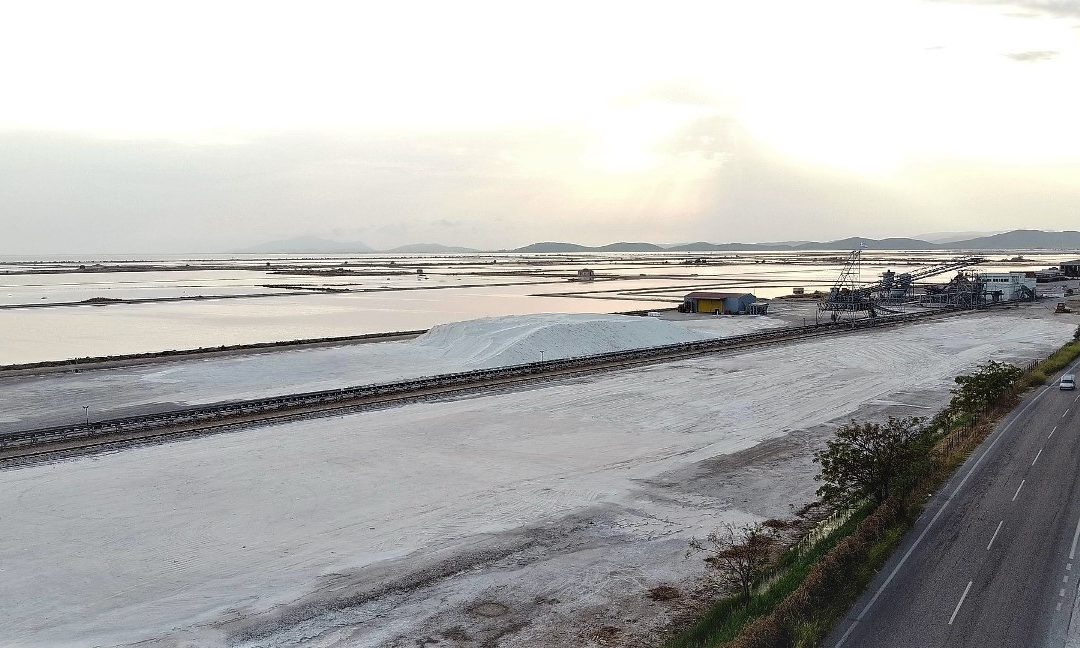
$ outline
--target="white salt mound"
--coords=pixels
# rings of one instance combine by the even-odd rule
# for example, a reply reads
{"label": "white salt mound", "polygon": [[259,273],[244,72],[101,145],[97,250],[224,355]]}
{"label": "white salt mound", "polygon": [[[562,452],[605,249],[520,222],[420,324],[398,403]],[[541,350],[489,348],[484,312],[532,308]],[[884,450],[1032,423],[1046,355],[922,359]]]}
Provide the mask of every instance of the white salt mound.
{"label": "white salt mound", "polygon": [[445,359],[480,368],[520,364],[540,360],[542,350],[544,359],[567,358],[616,351],[695,341],[715,337],[715,333],[695,331],[668,321],[636,316],[579,314],[538,314],[485,318],[436,326],[412,342],[415,347],[424,350],[432,360]]}

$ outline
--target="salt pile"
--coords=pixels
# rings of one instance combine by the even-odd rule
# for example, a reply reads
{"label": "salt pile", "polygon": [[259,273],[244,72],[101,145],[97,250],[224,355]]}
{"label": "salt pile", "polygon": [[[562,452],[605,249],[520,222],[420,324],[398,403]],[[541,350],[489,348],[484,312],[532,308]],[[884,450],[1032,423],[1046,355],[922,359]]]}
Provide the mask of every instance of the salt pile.
{"label": "salt pile", "polygon": [[715,333],[693,330],[668,321],[647,317],[618,315],[568,314],[538,314],[532,315],[485,318],[436,326],[410,344],[433,360],[452,360],[465,366],[482,368],[520,364],[541,360],[541,350],[545,359],[566,358],[695,341],[715,337]]}

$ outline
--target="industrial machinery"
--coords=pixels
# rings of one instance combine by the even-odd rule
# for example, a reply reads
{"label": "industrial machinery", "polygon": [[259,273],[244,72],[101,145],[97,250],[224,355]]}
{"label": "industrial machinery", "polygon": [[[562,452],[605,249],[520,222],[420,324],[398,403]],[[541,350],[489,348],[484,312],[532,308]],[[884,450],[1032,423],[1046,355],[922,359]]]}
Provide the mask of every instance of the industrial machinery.
{"label": "industrial machinery", "polygon": [[[983,257],[964,257],[901,274],[889,270],[882,274],[881,280],[864,285],[861,280],[862,249],[851,252],[847,259],[841,273],[828,293],[819,304],[819,314],[827,312],[834,322],[844,318],[855,319],[859,313],[865,313],[869,317],[876,317],[880,312],[893,313],[892,306],[914,301],[915,282],[982,263]],[[981,303],[983,287],[977,276],[958,272],[958,276],[943,287],[928,286],[924,303],[963,307],[972,307]]]}
{"label": "industrial machinery", "polygon": [[988,295],[994,303],[1001,300],[1001,291],[986,291],[986,285],[978,274],[960,271],[947,283],[940,285],[929,285],[925,287],[925,292],[920,303],[924,305],[940,306],[960,308],[974,308],[984,304]]}

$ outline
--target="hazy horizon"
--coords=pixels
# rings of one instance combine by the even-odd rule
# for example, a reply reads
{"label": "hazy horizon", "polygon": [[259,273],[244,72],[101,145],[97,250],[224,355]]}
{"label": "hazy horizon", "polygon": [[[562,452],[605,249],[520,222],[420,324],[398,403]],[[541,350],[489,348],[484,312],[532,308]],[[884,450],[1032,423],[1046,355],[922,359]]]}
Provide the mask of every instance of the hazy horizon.
{"label": "hazy horizon", "polygon": [[540,8],[494,2],[295,5],[276,3],[39,2],[12,6],[0,52],[9,61],[0,113],[0,221],[5,233],[0,254],[216,253],[301,236],[361,242],[378,249],[428,242],[482,249],[510,249],[542,240],[595,245],[617,242],[758,242],[918,236],[926,232],[1075,229],[1080,221],[1080,86],[1080,5],[1040,0],[906,0],[886,4],[860,2],[635,5],[626,3],[549,3]]}

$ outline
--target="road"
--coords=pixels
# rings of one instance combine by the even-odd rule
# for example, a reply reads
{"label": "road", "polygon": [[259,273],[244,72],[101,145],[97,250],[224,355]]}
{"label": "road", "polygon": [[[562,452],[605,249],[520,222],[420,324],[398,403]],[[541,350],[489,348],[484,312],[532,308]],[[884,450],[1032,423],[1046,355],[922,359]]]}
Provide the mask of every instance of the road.
{"label": "road", "polygon": [[1059,390],[1055,382],[1031,394],[977,450],[934,498],[886,565],[823,645],[848,648],[1013,647],[1017,648],[1064,647],[1073,624],[1071,645],[1080,645],[1080,612],[1076,612],[1080,567],[1080,392]]}

